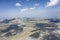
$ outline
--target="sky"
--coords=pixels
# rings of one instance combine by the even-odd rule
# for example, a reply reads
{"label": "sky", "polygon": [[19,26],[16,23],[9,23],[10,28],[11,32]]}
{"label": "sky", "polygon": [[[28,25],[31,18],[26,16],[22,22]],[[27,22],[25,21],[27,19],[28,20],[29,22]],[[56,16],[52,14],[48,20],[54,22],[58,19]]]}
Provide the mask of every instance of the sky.
{"label": "sky", "polygon": [[60,0],[0,0],[0,19],[10,18],[15,17],[34,17],[47,18],[60,18]]}

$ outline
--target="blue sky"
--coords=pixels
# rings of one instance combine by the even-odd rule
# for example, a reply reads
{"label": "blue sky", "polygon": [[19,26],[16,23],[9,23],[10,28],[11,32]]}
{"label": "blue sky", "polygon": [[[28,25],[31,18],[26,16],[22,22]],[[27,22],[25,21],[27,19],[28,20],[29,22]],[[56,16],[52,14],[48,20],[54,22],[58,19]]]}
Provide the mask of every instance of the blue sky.
{"label": "blue sky", "polygon": [[0,19],[8,18],[15,17],[34,17],[47,18],[56,18],[54,17],[59,18],[60,18],[60,0],[0,0]]}

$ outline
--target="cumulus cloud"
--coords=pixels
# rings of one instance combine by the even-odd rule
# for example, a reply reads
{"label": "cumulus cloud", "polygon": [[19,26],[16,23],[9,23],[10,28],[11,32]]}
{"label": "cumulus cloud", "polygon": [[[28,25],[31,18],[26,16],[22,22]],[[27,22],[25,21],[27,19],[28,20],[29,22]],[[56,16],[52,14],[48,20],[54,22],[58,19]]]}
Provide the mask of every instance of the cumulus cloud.
{"label": "cumulus cloud", "polygon": [[50,2],[47,2],[47,3],[46,7],[50,7],[54,6],[58,4],[59,0],[50,0]]}
{"label": "cumulus cloud", "polygon": [[16,3],[15,5],[17,6],[21,6],[21,3]]}
{"label": "cumulus cloud", "polygon": [[21,9],[20,12],[24,12],[29,10],[27,8],[25,9]]}
{"label": "cumulus cloud", "polygon": [[28,9],[33,10],[37,7],[32,7]]}
{"label": "cumulus cloud", "polygon": [[37,3],[36,2],[35,6],[39,6],[41,4]]}
{"label": "cumulus cloud", "polygon": [[25,8],[20,10],[20,12],[27,12],[35,9],[37,7],[31,7],[29,8]]}

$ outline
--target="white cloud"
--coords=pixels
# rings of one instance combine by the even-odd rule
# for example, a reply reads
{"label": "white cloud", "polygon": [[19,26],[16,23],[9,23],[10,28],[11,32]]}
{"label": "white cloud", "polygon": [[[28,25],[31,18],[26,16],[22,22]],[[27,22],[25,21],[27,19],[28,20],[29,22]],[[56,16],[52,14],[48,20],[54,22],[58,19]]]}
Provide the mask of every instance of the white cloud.
{"label": "white cloud", "polygon": [[21,4],[19,3],[14,4],[17,6],[21,6]]}
{"label": "white cloud", "polygon": [[28,9],[33,10],[37,7],[32,7]]}
{"label": "white cloud", "polygon": [[29,8],[21,9],[20,12],[26,12],[36,9],[36,7],[33,7]]}
{"label": "white cloud", "polygon": [[27,8],[25,9],[21,9],[20,12],[24,12],[29,10]]}
{"label": "white cloud", "polygon": [[36,2],[35,6],[39,6],[41,4],[37,3]]}
{"label": "white cloud", "polygon": [[57,3],[58,5],[59,0],[50,0],[50,2],[47,2],[46,8],[47,7],[51,7],[56,5]]}
{"label": "white cloud", "polygon": [[29,10],[33,10],[37,8],[40,4],[39,3],[35,3],[34,6],[35,7],[30,7]]}

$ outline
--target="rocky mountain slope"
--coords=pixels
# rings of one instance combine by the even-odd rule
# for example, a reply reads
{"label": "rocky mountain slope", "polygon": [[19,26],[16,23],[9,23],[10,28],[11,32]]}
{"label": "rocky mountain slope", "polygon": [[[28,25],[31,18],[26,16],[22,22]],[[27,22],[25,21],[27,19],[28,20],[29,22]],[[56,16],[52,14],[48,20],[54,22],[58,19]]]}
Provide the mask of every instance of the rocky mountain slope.
{"label": "rocky mountain slope", "polygon": [[[31,19],[27,21],[27,19],[21,19],[21,18],[13,18],[14,19],[4,20],[2,22],[0,22],[0,40],[60,40],[60,22],[57,21],[58,20],[38,19],[38,20],[35,20],[35,19],[34,20],[33,19],[31,20]],[[6,23],[8,21],[8,23]],[[6,22],[5,21],[6,21]],[[56,22],[55,21],[56,21]]]}

